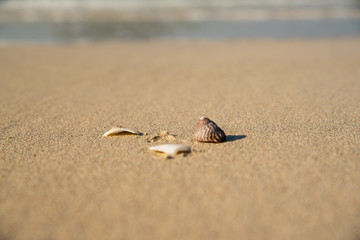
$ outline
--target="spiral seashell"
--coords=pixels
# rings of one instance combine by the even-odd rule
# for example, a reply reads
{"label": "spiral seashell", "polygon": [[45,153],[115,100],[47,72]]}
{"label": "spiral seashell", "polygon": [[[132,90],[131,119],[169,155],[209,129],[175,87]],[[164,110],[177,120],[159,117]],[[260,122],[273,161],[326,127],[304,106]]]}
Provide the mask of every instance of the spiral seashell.
{"label": "spiral seashell", "polygon": [[196,128],[194,139],[195,140],[199,142],[203,142],[218,143],[223,142],[226,140],[226,136],[223,130],[218,127],[217,124],[206,117],[201,117],[198,122]]}

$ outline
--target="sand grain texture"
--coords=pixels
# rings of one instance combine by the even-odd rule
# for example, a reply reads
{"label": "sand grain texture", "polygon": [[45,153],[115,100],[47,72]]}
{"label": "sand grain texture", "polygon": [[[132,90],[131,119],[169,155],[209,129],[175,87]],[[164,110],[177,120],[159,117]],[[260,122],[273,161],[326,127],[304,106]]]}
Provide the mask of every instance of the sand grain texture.
{"label": "sand grain texture", "polygon": [[[0,51],[0,239],[269,239],[359,239],[360,233],[360,39],[316,40],[282,40],[236,41],[150,42],[47,46],[1,46]],[[199,117],[204,115],[216,122],[228,136],[228,141],[221,144],[202,144],[191,141]],[[167,143],[191,145],[193,151],[189,156],[164,160],[149,153],[148,146]],[[125,136],[102,138],[102,134],[116,124],[150,134],[148,136]],[[147,138],[162,131],[176,135],[175,141],[150,143]]]}

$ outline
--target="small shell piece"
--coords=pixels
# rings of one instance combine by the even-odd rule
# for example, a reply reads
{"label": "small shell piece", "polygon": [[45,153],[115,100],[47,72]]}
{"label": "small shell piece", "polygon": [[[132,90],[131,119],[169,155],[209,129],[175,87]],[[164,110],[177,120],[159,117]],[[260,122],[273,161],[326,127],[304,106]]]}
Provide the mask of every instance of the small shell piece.
{"label": "small shell piece", "polygon": [[226,136],[223,130],[218,127],[217,124],[206,117],[201,117],[198,122],[196,128],[195,137],[194,135],[194,140],[201,142],[218,143],[223,142],[226,140]]}
{"label": "small shell piece", "polygon": [[135,130],[127,128],[118,127],[114,127],[108,131],[102,135],[104,136],[102,137],[106,137],[116,135],[126,135],[128,134],[141,135],[141,133]]}
{"label": "small shell piece", "polygon": [[148,138],[147,142],[154,142],[164,140],[172,141],[176,140],[176,139],[175,135],[170,134],[166,131],[162,131],[161,130],[160,135],[158,135]]}
{"label": "small shell piece", "polygon": [[189,153],[191,150],[192,149],[188,146],[176,144],[163,144],[165,145],[160,145],[149,147],[150,152],[151,151],[163,153],[170,156],[174,156],[179,153]]}

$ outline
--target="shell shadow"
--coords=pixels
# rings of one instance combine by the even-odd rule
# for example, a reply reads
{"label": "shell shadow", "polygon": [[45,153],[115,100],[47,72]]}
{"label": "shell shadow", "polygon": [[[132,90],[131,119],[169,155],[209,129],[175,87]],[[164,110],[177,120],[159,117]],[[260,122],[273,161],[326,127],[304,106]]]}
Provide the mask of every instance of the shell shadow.
{"label": "shell shadow", "polygon": [[246,138],[246,135],[227,135],[226,138],[226,142],[231,142],[243,139],[244,138]]}

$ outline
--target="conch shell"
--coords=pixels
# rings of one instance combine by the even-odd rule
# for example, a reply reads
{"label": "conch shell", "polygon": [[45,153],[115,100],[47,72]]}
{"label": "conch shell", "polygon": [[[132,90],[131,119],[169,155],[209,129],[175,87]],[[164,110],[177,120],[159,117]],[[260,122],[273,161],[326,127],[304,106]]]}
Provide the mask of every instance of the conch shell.
{"label": "conch shell", "polygon": [[196,128],[195,137],[194,135],[194,140],[201,142],[218,143],[223,142],[226,140],[226,136],[223,130],[218,127],[217,124],[206,117],[201,117],[198,122]]}

